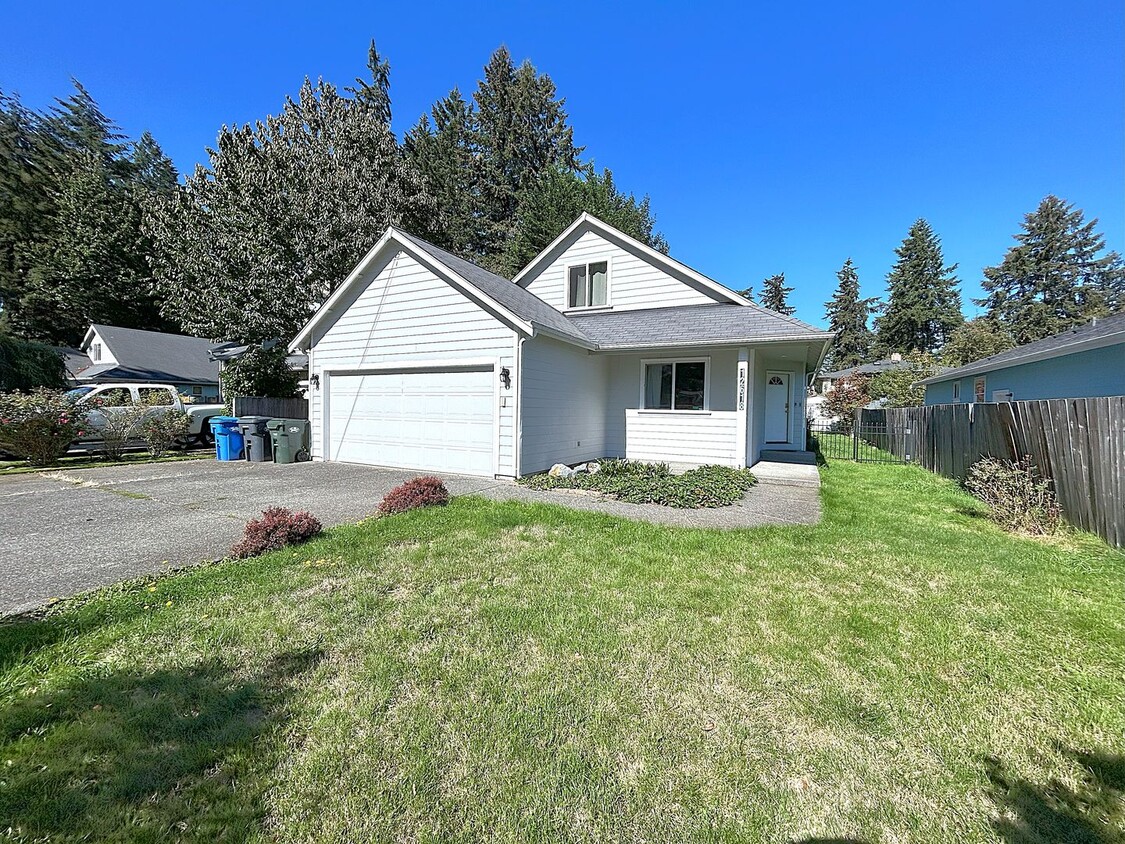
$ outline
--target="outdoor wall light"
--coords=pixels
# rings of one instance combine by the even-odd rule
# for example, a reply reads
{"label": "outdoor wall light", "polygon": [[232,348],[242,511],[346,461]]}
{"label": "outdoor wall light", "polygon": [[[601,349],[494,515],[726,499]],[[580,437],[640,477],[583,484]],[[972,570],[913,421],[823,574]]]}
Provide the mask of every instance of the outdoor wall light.
{"label": "outdoor wall light", "polygon": [[320,378],[319,374],[313,373],[310,378],[310,384],[314,390],[318,390],[320,386]]}
{"label": "outdoor wall light", "polygon": [[502,367],[499,374],[502,384],[505,389],[510,389],[511,385],[510,369],[506,367]]}

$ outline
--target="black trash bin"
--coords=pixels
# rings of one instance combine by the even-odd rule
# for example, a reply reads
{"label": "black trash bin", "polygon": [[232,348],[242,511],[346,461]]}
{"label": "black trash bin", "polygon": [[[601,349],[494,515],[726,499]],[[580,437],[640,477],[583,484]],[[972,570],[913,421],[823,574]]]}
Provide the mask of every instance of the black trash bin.
{"label": "black trash bin", "polygon": [[269,431],[267,427],[270,417],[252,416],[239,417],[239,426],[245,441],[245,459],[251,462],[267,462],[273,460]]}

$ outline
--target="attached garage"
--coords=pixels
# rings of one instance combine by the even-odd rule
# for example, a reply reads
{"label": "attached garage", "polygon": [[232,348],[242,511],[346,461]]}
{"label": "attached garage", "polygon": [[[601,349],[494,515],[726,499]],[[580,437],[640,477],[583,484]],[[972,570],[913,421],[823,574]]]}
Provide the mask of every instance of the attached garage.
{"label": "attached garage", "polygon": [[352,373],[330,373],[327,379],[327,422],[325,436],[329,460],[412,469],[489,476],[496,474],[496,378],[493,365],[461,367],[440,367]]}

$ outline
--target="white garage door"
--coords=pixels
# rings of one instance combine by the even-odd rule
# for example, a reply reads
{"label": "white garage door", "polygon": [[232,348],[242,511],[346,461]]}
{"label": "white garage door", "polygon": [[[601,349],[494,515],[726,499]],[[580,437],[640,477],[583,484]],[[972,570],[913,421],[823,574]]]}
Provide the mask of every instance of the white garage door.
{"label": "white garage door", "polygon": [[330,460],[406,468],[490,476],[494,474],[494,376],[492,368],[431,371],[416,371],[353,375],[331,375],[327,436]]}

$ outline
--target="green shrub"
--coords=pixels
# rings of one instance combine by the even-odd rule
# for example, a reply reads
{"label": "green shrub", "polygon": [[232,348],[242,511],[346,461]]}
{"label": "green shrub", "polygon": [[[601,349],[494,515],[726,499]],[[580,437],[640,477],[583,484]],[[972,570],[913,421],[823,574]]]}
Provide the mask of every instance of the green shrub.
{"label": "green shrub", "polygon": [[303,373],[290,368],[286,360],[288,350],[282,343],[270,349],[252,348],[240,357],[227,363],[221,375],[223,395],[230,399],[237,396],[267,396],[279,398],[290,398],[299,395],[300,383]]}
{"label": "green shrub", "polygon": [[664,463],[646,463],[615,459],[600,462],[600,471],[593,473],[580,472],[568,477],[554,477],[544,474],[524,478],[520,482],[533,489],[581,489],[599,492],[628,503],[646,504],[650,503],[679,508],[721,507],[736,503],[757,481],[748,470],[714,465],[703,466],[675,476]]}
{"label": "green shrub", "polygon": [[184,411],[170,408],[162,413],[158,412],[149,414],[141,424],[140,433],[152,457],[157,458],[163,456],[175,445],[186,438],[190,429],[190,415]]}
{"label": "green shrub", "polygon": [[0,329],[0,391],[31,390],[42,387],[62,389],[65,385],[66,370],[61,355],[47,344],[17,338]]}
{"label": "green shrub", "polygon": [[990,458],[983,459],[971,465],[964,484],[968,491],[987,505],[991,519],[1007,530],[1037,535],[1053,534],[1061,524],[1061,512],[1050,481],[1041,477],[1028,455],[1016,462]]}
{"label": "green shrub", "polygon": [[62,392],[41,388],[28,393],[12,393],[0,394],[0,448],[32,463],[37,466],[46,466],[54,464],[81,434],[83,418]]}

